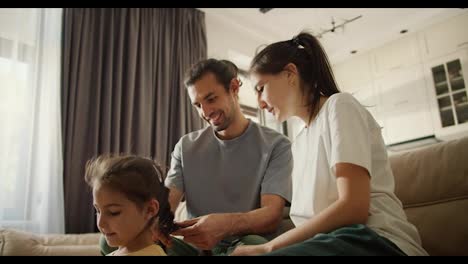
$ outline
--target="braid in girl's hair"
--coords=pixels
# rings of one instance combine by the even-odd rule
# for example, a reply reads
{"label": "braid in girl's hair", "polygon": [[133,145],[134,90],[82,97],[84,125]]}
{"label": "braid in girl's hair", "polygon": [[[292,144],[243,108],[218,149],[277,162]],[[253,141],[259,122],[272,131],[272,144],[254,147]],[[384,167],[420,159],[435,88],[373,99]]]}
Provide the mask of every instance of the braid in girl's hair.
{"label": "braid in girl's hair", "polygon": [[171,210],[168,197],[169,195],[169,190],[164,184],[163,176],[162,178],[163,173],[159,165],[154,162],[154,167],[158,177],[159,183],[158,199],[159,205],[159,211],[158,215],[159,219],[158,224],[159,230],[164,236],[169,237],[169,234],[175,231],[179,228],[174,222],[174,215]]}

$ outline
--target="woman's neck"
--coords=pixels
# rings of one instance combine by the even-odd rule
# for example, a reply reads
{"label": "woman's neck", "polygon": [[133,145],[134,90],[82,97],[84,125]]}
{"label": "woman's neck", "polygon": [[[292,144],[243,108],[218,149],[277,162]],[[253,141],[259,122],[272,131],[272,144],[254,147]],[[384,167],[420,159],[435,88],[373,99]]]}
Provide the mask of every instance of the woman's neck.
{"label": "woman's neck", "polygon": [[316,117],[323,105],[326,101],[328,97],[321,96],[318,103],[318,107],[312,110],[313,112],[312,114],[311,111],[310,104],[309,106],[307,102],[302,104],[298,107],[297,108],[295,112],[295,116],[299,117],[304,123],[306,127],[308,127]]}
{"label": "woman's neck", "polygon": [[151,230],[148,228],[141,233],[131,241],[128,242],[127,245],[119,247],[119,253],[122,254],[126,254],[138,251],[147,247],[155,243],[152,239],[152,235]]}

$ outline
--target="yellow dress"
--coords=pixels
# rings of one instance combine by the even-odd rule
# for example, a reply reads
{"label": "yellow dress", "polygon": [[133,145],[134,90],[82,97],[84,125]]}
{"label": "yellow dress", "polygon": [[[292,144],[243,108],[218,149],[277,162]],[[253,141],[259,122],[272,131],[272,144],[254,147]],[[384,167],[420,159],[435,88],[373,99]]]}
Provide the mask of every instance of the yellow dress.
{"label": "yellow dress", "polygon": [[112,252],[105,256],[167,256],[167,255],[161,247],[157,245],[153,244],[149,246],[138,251],[133,252],[125,254],[117,254],[118,250],[116,250]]}

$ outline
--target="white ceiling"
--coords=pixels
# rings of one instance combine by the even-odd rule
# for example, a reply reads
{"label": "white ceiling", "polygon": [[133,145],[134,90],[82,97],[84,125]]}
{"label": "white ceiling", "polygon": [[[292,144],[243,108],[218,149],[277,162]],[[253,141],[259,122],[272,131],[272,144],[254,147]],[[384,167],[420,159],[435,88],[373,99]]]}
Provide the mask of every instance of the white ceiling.
{"label": "white ceiling", "polygon": [[361,15],[363,17],[346,25],[344,30],[338,29],[333,33],[326,33],[320,40],[333,64],[351,57],[350,50],[357,50],[359,54],[403,36],[400,31],[407,28],[409,34],[467,11],[466,9],[456,8],[275,8],[263,15],[258,8],[198,8],[206,13],[223,17],[270,42],[290,39],[302,30],[308,30],[315,34],[332,27],[332,16],[337,25],[348,19]]}

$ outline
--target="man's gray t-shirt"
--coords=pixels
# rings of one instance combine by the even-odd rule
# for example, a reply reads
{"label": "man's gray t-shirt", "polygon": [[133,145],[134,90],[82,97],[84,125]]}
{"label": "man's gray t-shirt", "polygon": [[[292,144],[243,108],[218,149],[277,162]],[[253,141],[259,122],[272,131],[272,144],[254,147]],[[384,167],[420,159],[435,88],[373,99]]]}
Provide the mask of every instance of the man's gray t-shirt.
{"label": "man's gray t-shirt", "polygon": [[247,212],[260,207],[260,194],[277,194],[290,203],[292,189],[291,176],[293,164],[290,140],[282,134],[249,120],[248,127],[241,136],[231,140],[220,140],[211,127],[196,131],[183,136],[176,145],[172,154],[171,167],[165,180],[165,185],[179,190],[185,193],[188,217],[192,218],[213,213]]}

